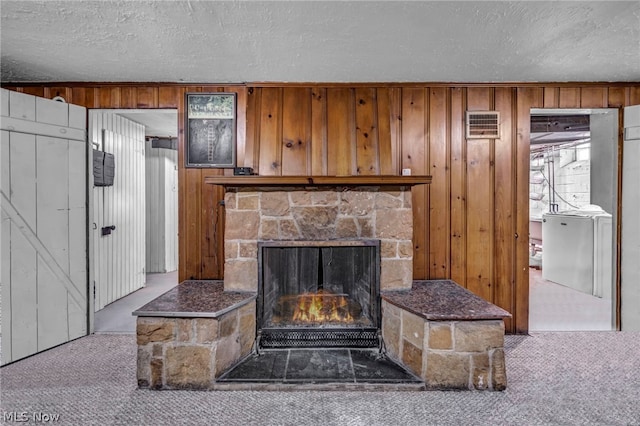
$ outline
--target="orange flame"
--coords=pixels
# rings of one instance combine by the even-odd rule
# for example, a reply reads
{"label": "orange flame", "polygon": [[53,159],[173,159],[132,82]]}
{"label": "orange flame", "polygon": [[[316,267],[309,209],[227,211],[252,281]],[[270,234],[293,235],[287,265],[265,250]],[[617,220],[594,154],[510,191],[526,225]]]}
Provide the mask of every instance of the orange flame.
{"label": "orange flame", "polygon": [[298,296],[298,302],[293,314],[293,320],[301,322],[354,322],[348,308],[349,304],[347,298],[341,295],[335,295],[322,292],[317,293],[306,293]]}

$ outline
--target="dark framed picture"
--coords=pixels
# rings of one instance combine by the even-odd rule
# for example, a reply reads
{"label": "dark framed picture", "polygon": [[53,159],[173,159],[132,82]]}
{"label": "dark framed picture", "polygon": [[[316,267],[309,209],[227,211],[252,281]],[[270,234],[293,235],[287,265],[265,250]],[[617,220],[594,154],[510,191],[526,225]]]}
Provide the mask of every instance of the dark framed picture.
{"label": "dark framed picture", "polygon": [[186,95],[186,106],[187,110],[186,119],[186,167],[235,168],[236,140],[236,93],[192,93]]}

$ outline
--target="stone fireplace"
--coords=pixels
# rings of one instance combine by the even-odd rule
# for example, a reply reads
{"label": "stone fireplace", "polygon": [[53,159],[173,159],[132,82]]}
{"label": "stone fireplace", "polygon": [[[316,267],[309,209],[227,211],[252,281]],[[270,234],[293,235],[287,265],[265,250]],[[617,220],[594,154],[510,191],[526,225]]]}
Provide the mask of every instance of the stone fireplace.
{"label": "stone fireplace", "polygon": [[379,347],[380,311],[379,289],[411,289],[413,264],[412,251],[412,216],[410,187],[305,187],[294,187],[228,188],[225,198],[226,216],[225,243],[225,291],[257,291],[258,343],[260,347],[341,347]]}
{"label": "stone fireplace", "polygon": [[[316,177],[214,177],[205,182],[225,185],[225,252],[224,281],[187,281],[133,313],[138,316],[138,382],[141,387],[164,389],[285,389],[298,383],[309,385],[317,380],[335,380],[316,376],[333,368],[321,365],[329,359],[341,359],[346,352],[350,365],[354,389],[385,388],[383,384],[358,367],[364,364],[394,372],[391,360],[410,373],[413,389],[461,389],[503,390],[506,386],[503,344],[505,311],[485,301],[450,280],[413,281],[413,222],[410,185],[428,183],[429,177]],[[305,351],[296,353],[294,361],[284,360],[272,350],[302,347],[321,348],[319,352]],[[256,366],[269,364],[277,368],[256,379]],[[312,376],[300,382],[300,371],[289,371],[298,367],[309,371]],[[249,356],[269,349],[267,358]],[[348,383],[351,379],[340,376],[337,382]]]}

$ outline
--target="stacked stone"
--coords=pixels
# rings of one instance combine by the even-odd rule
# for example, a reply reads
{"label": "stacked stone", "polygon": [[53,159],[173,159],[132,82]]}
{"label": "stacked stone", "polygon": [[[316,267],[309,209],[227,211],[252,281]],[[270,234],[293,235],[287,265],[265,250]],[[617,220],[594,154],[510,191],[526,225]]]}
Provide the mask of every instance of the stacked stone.
{"label": "stacked stone", "polygon": [[255,339],[255,300],[215,318],[202,318],[137,317],[137,342],[138,346],[137,367],[138,387],[157,389],[210,389],[217,378],[230,367],[249,354]]}
{"label": "stacked stone", "polygon": [[401,187],[386,187],[270,188],[229,188],[225,196],[226,216],[225,241],[225,291],[258,291],[257,241],[315,241],[377,239],[381,240],[381,290],[411,289],[413,266],[413,225],[410,188]]}
{"label": "stacked stone", "polygon": [[454,389],[505,390],[507,385],[504,353],[504,322],[499,320],[439,321],[428,320],[382,300],[382,331],[388,355],[403,364],[424,380],[428,389]]}

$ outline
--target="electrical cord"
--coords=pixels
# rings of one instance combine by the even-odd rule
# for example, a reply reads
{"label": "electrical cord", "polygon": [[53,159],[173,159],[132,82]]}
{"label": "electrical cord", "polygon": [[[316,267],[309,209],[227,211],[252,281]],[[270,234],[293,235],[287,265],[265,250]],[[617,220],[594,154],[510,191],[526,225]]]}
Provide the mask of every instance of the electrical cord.
{"label": "electrical cord", "polygon": [[552,190],[555,195],[562,201],[564,202],[571,207],[575,209],[579,209],[579,207],[572,204],[563,198],[555,189],[555,188],[550,182],[547,178],[542,170],[540,170],[540,173],[543,177],[544,181],[546,181],[549,186]]}

